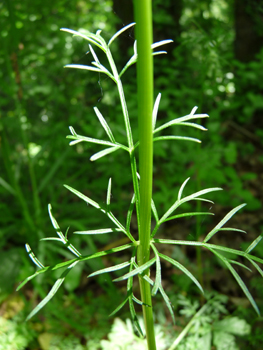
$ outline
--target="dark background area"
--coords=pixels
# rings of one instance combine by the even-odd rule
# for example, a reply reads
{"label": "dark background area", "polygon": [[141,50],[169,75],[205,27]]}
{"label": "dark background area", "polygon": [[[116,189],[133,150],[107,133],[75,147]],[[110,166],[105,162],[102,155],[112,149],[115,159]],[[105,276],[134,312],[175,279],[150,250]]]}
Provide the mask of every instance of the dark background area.
{"label": "dark background area", "polygon": [[[71,235],[73,231],[109,227],[104,217],[63,188],[64,183],[77,189],[100,203],[105,202],[108,179],[113,178],[112,202],[113,212],[124,223],[132,193],[128,156],[121,151],[92,163],[89,157],[100,149],[97,145],[78,144],[71,148],[66,137],[69,133],[68,126],[73,126],[79,134],[104,139],[103,131],[92,109],[97,106],[109,123],[120,143],[125,140],[123,119],[116,89],[109,79],[94,72],[62,69],[67,63],[90,64],[92,58],[86,41],[58,30],[63,27],[76,30],[85,29],[93,32],[102,28],[102,35],[107,41],[119,29],[133,21],[132,0],[102,1],[35,0],[7,1],[0,3],[0,208],[0,316],[19,323],[52,286],[57,275],[40,276],[17,294],[14,290],[22,280],[34,273],[35,267],[26,254],[24,244],[28,242],[39,259],[47,266],[72,257],[58,244],[38,241],[42,238],[56,235],[47,212],[47,204],[52,203],[53,213],[64,232],[69,227],[70,240],[85,256],[124,238],[116,233],[114,238],[104,235],[94,238]],[[229,232],[216,236],[213,242],[236,248],[244,248],[263,231],[263,172],[263,3],[259,0],[216,0],[190,1],[154,0],[153,5],[154,41],[173,39],[173,43],[166,46],[167,55],[155,56],[155,95],[162,93],[158,119],[162,123],[189,113],[195,105],[199,107],[197,113],[208,113],[210,118],[201,122],[209,130],[205,133],[173,127],[173,133],[201,138],[202,146],[182,141],[159,141],[154,147],[154,200],[159,212],[166,211],[176,198],[180,186],[187,177],[191,177],[186,189],[186,195],[207,187],[221,187],[225,190],[210,196],[215,205],[202,207],[214,212],[216,217],[199,221],[193,218],[176,222],[172,221],[161,229],[161,237],[181,239],[201,238],[232,208],[244,202],[248,205],[232,219],[231,226],[246,230],[247,234]],[[107,316],[126,292],[121,285],[112,285],[111,276],[87,280],[86,276],[96,269],[122,262],[122,255],[117,255],[83,264],[71,273],[61,291],[32,322],[33,328],[23,333],[28,339],[28,349],[44,349],[39,337],[62,324],[61,335],[72,334],[80,340],[105,337],[112,322]],[[196,251],[187,249],[182,251],[172,250],[168,253],[188,264],[193,273],[202,277],[205,288],[227,296],[229,312],[238,312],[251,323],[256,335],[258,319],[231,275],[208,253],[202,253],[202,266],[198,265]],[[171,294],[182,293],[190,298],[200,299],[198,291],[170,266],[163,266],[163,277]],[[122,77],[134,135],[137,133],[136,106],[136,84],[135,65]],[[134,30],[130,29],[119,37],[112,46],[113,54],[120,71],[130,57],[134,41]],[[253,272],[239,270],[262,310],[262,280]],[[259,349],[258,342],[247,339],[239,349]],[[256,249],[258,256],[263,257],[263,244]],[[136,234],[136,221],[134,217],[131,225]],[[188,209],[200,211],[199,205]],[[123,315],[129,316],[128,310],[124,310]]]}

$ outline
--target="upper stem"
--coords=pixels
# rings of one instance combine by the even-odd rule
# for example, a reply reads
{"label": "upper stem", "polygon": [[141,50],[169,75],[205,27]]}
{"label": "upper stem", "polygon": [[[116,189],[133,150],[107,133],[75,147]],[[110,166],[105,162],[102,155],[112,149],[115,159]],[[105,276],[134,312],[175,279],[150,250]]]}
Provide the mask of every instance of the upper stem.
{"label": "upper stem", "polygon": [[[138,58],[137,65],[137,83],[138,105],[139,141],[139,162],[140,184],[140,204],[139,217],[140,221],[139,234],[139,244],[137,254],[138,264],[141,265],[148,261],[150,256],[151,222],[152,175],[153,165],[153,145],[152,122],[153,98],[153,64],[151,44],[152,44],[152,8],[151,0],[134,0],[134,4],[136,27],[135,26],[136,33]],[[151,295],[151,286],[141,277],[139,277],[142,302],[150,306],[143,305],[143,312],[148,348],[150,350],[156,350],[156,345],[154,331],[152,304]],[[149,275],[149,270],[144,272]]]}
{"label": "upper stem", "polygon": [[153,64],[151,44],[152,44],[152,13],[150,0],[140,0],[135,2],[136,33],[138,57],[137,66],[137,82],[138,104],[139,143],[139,162],[140,184],[140,226],[139,239],[142,252],[138,257],[138,261],[139,265],[144,263],[149,259],[151,224],[151,209],[152,187],[153,152],[152,114],[153,106]]}

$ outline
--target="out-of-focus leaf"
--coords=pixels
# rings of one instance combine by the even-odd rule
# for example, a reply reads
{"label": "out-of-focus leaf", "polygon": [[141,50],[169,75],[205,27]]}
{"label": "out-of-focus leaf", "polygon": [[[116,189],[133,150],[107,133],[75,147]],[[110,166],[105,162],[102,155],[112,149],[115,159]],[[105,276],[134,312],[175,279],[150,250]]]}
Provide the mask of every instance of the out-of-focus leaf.
{"label": "out-of-focus leaf", "polygon": [[51,300],[58,290],[64,281],[67,275],[76,264],[78,262],[76,261],[66,269],[62,274],[58,280],[57,280],[48,294],[32,311],[27,317],[26,320],[27,321],[30,319],[40,310]]}
{"label": "out-of-focus leaf", "polygon": [[260,316],[260,313],[258,307],[253,298],[247,287],[239,275],[232,266],[226,258],[221,254],[217,252],[213,249],[209,248],[226,266],[232,274],[241,288],[248,299],[252,305],[258,315]]}

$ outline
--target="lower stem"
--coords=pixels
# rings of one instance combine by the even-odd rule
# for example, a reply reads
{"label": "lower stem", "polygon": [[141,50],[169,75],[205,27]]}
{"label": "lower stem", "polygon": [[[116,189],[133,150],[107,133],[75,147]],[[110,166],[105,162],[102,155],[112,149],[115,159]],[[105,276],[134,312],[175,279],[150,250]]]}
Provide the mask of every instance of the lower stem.
{"label": "lower stem", "polygon": [[147,341],[147,345],[149,350],[156,350],[156,346],[154,329],[153,312],[152,306],[151,289],[149,283],[146,281],[141,277],[139,277],[140,288],[142,301],[147,305],[142,305],[145,329]]}

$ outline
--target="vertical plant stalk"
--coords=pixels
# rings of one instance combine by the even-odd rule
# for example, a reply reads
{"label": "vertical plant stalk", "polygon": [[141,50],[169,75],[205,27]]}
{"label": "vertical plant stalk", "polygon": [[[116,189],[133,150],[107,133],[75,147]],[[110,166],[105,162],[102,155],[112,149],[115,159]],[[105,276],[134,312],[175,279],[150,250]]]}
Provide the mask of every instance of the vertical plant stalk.
{"label": "vertical plant stalk", "polygon": [[[149,261],[150,253],[151,225],[151,209],[152,187],[153,151],[152,113],[153,107],[153,62],[151,45],[152,43],[152,7],[151,0],[134,0],[135,19],[136,25],[135,29],[136,33],[138,58],[137,65],[137,83],[138,105],[139,141],[139,161],[140,183],[140,209],[139,216],[140,220],[139,235],[139,244],[137,252],[137,257],[139,266]],[[152,305],[151,290],[150,285],[143,278],[139,277],[140,283],[141,299],[147,306],[143,305],[143,313],[147,340],[148,348],[152,350],[156,349],[154,330]],[[150,271],[146,271],[147,276]]]}

